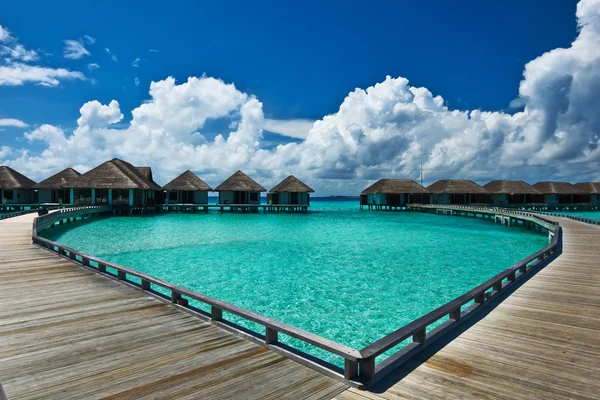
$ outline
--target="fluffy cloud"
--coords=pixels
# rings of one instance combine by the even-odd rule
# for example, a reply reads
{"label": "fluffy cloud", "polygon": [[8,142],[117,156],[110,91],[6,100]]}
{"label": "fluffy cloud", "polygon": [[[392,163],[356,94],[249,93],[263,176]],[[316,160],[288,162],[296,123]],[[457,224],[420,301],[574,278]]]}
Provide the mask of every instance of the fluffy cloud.
{"label": "fluffy cloud", "polygon": [[89,56],[91,53],[86,49],[82,40],[64,40],[64,45],[65,45],[63,53],[64,58],[71,59],[79,59],[85,56]]}
{"label": "fluffy cloud", "polygon": [[61,80],[71,80],[76,79],[81,80],[85,80],[85,76],[81,72],[68,70],[63,68],[53,68],[29,65],[22,63],[14,63],[7,65],[0,65],[0,86],[4,85],[9,86],[15,86],[22,85],[26,83],[36,83],[43,86],[53,87],[59,85]]}
{"label": "fluffy cloud", "polygon": [[92,63],[88,64],[88,69],[91,71],[95,70],[100,68],[100,65],[96,63]]}
{"label": "fluffy cloud", "polygon": [[[570,180],[600,179],[600,117],[598,113],[600,86],[600,0],[584,0],[578,5],[577,16],[580,30],[578,36],[569,48],[552,50],[526,64],[517,101],[524,109],[515,113],[449,110],[443,98],[422,87],[412,87],[407,79],[390,77],[366,89],[356,89],[345,98],[337,112],[326,116],[309,127],[309,122],[265,120],[260,100],[240,91],[232,84],[208,77],[192,78],[178,85],[173,78],[151,83],[148,101],[133,110],[131,122],[123,128],[114,127],[123,117],[117,101],[104,105],[96,101],[86,103],[81,109],[77,129],[69,134],[56,127],[44,126],[24,135],[29,140],[43,140],[48,146],[40,155],[31,155],[25,150],[13,150],[9,164],[39,179],[66,166],[79,165],[86,170],[116,155],[139,165],[152,165],[159,181],[165,182],[188,168],[200,174],[207,182],[215,184],[237,169],[242,169],[268,187],[291,172],[314,186],[319,194],[355,194],[375,179],[382,177],[400,177],[417,178],[423,161],[427,181],[444,178],[467,178],[483,181],[493,178],[512,177],[533,181],[552,178]],[[263,128],[304,138],[303,142],[283,144],[268,150],[261,145]],[[213,126],[220,126],[221,134],[210,132]]]}
{"label": "fluffy cloud", "polygon": [[5,119],[0,118],[0,127],[11,127],[24,128],[28,127],[28,124],[20,120],[11,118],[3,118]]}

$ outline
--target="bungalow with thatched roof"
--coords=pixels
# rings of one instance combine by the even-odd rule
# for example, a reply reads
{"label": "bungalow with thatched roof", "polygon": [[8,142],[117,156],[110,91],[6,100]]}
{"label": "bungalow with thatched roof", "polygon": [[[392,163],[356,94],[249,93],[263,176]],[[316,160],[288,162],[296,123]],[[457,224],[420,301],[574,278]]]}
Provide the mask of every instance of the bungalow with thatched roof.
{"label": "bungalow with thatched roof", "polygon": [[470,180],[439,180],[431,185],[427,188],[433,195],[433,204],[491,204],[491,197],[489,192],[481,186]]}
{"label": "bungalow with thatched roof", "polygon": [[523,181],[519,180],[493,180],[482,187],[491,193],[492,201],[493,205],[528,204],[539,204],[544,202],[544,195],[539,190]]}
{"label": "bungalow with thatched roof", "polygon": [[544,203],[549,205],[560,204],[581,204],[590,203],[591,199],[591,195],[587,193],[583,190],[567,182],[547,181],[539,182],[533,185],[538,190],[545,195]]}
{"label": "bungalow with thatched roof", "polygon": [[260,204],[260,192],[266,192],[266,189],[242,172],[239,170],[214,189],[215,192],[219,192],[219,196],[218,203],[222,205],[240,204],[243,205],[249,204],[256,205]]}
{"label": "bungalow with thatched roof", "polygon": [[208,204],[208,192],[213,189],[191,171],[188,170],[183,173],[168,183],[162,188],[166,193],[165,203],[169,204]]}
{"label": "bungalow with thatched roof", "polygon": [[0,166],[0,197],[2,201],[2,204],[31,204],[33,200],[33,195],[32,186],[35,185],[35,182],[17,171],[7,166]]}
{"label": "bungalow with thatched roof", "polygon": [[600,182],[583,182],[574,184],[575,187],[584,191],[590,195],[590,203],[596,205],[600,205]]}
{"label": "bungalow with thatched roof", "polygon": [[81,175],[81,174],[72,168],[67,168],[40,182],[32,187],[37,193],[37,202],[42,203],[74,204],[70,188],[72,182]]}
{"label": "bungalow with thatched roof", "polygon": [[413,180],[409,179],[381,179],[376,182],[361,192],[360,201],[361,207],[366,205],[371,209],[372,207],[386,209],[394,207],[400,207],[410,203],[417,203],[426,204],[430,203],[430,191]]}
{"label": "bungalow with thatched roof", "polygon": [[151,170],[148,174],[142,172],[137,168],[122,160],[115,158],[98,166],[75,179],[71,183],[72,195],[75,200],[74,204],[102,204],[125,205],[141,207],[154,206],[154,199],[155,191],[160,191],[161,187],[151,180]]}
{"label": "bungalow with thatched roof", "polygon": [[314,190],[294,176],[290,175],[281,182],[271,189],[267,195],[267,200],[269,204],[276,205],[291,205],[310,206],[310,193],[314,193]]}

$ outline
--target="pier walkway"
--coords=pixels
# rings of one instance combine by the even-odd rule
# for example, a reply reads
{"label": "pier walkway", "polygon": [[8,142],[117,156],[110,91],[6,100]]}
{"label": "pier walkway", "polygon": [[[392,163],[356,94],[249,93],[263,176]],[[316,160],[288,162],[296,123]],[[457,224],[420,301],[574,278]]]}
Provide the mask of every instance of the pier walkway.
{"label": "pier walkway", "polygon": [[31,244],[32,222],[36,214],[29,214],[0,221],[0,382],[9,400],[24,399],[143,399],[147,398],[162,399],[177,398],[188,399],[330,399],[346,388],[344,384],[192,316],[132,288],[83,268]]}
{"label": "pier walkway", "polygon": [[350,389],[337,396],[335,400],[456,399],[598,399],[600,395],[600,227],[562,218],[546,217],[560,223],[563,229],[563,254],[519,287],[488,314],[473,324],[457,328],[457,333],[446,342],[444,347],[426,351],[372,387],[368,392]]}
{"label": "pier walkway", "polygon": [[452,331],[366,391],[352,389],[315,371],[194,317],[128,286],[100,275],[30,244],[33,214],[0,220],[0,381],[9,399],[153,398],[226,399],[324,399],[351,400],[438,399],[597,399],[600,389],[600,227],[562,218],[546,217],[560,222],[563,229],[563,254],[515,289],[508,290],[503,301]]}

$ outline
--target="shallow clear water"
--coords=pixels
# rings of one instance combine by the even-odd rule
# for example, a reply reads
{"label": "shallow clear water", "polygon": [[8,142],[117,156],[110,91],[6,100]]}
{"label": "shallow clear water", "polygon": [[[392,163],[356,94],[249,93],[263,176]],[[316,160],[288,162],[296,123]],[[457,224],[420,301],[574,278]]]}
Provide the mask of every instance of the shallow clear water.
{"label": "shallow clear water", "polygon": [[[355,348],[359,349],[464,293],[506,268],[547,245],[547,236],[516,228],[507,228],[479,219],[404,212],[361,211],[357,201],[315,201],[310,214],[171,214],[151,216],[97,218],[44,231],[43,235],[66,245],[268,316]],[[282,340],[324,357],[322,353],[284,337]],[[329,361],[340,364],[338,357],[329,357]]]}

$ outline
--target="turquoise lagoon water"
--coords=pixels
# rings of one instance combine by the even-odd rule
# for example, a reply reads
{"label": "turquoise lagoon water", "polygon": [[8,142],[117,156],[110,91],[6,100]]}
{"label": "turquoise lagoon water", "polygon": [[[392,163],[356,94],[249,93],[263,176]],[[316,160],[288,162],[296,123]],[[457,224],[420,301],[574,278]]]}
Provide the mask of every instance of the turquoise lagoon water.
{"label": "turquoise lagoon water", "polygon": [[[547,245],[547,236],[530,232],[524,229],[503,227],[483,220],[408,212],[361,211],[357,201],[315,201],[309,214],[249,214],[211,213],[97,218],[44,231],[48,238],[85,252],[276,319],[358,349],[365,346],[464,293],[522,259]],[[281,340],[340,365],[341,358],[331,356],[284,336]],[[258,327],[246,324],[251,330]]]}

